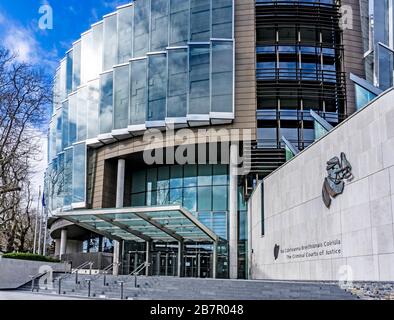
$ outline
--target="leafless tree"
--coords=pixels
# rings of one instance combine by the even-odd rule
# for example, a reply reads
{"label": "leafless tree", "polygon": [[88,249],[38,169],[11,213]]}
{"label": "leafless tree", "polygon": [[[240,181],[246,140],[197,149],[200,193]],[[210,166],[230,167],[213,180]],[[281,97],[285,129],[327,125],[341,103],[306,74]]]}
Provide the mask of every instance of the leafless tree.
{"label": "leafless tree", "polygon": [[51,92],[49,84],[43,72],[28,64],[19,62],[16,56],[7,50],[0,48],[0,236],[7,251],[14,250],[26,250],[26,241],[32,223],[31,188],[30,180],[35,169],[32,165],[33,160],[37,160],[42,157],[40,144],[41,128],[46,119],[46,111],[51,100]]}

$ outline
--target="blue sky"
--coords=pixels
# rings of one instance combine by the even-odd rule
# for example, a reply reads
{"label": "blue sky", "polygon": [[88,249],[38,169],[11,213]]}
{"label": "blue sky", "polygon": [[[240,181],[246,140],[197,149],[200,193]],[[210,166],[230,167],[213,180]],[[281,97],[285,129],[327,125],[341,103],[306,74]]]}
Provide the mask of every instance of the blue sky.
{"label": "blue sky", "polygon": [[[101,20],[102,16],[113,11],[117,6],[131,2],[131,0],[0,0],[0,45],[4,46],[19,53],[20,59],[43,67],[52,75],[57,66],[58,62],[70,48],[72,43],[78,39],[81,33],[89,29],[91,24]],[[53,29],[43,30],[39,28],[39,21],[42,16],[39,12],[41,5],[50,5],[53,11]]]}
{"label": "blue sky", "polygon": [[[80,34],[89,29],[91,24],[101,20],[103,15],[114,11],[117,6],[132,2],[130,0],[12,0],[0,0],[0,45],[20,54],[18,60],[30,63],[42,68],[52,77],[61,59],[70,48],[73,42],[80,38]],[[38,194],[38,188],[43,182],[43,174],[47,165],[46,160],[47,146],[46,131],[47,127],[38,130],[37,135],[41,137],[41,146],[42,156],[37,158],[32,165],[36,170],[32,177],[33,191]],[[50,5],[53,12],[53,30],[43,30],[39,28],[39,22],[42,15],[38,11],[42,5]]]}

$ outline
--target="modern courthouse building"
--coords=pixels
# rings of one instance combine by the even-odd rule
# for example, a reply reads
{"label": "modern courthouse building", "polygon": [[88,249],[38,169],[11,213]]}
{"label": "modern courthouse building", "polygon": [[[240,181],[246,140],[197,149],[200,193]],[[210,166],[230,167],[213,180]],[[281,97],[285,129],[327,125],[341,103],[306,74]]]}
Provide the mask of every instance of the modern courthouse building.
{"label": "modern courthouse building", "polygon": [[394,40],[393,0],[136,0],[107,15],[80,36],[61,62],[54,79],[53,115],[49,127],[49,146],[45,193],[48,208],[51,212],[50,233],[56,244],[55,254],[77,265],[92,260],[97,270],[112,265],[114,274],[129,274],[143,265],[147,275],[262,279],[323,280],[394,280],[394,149],[393,60]]}

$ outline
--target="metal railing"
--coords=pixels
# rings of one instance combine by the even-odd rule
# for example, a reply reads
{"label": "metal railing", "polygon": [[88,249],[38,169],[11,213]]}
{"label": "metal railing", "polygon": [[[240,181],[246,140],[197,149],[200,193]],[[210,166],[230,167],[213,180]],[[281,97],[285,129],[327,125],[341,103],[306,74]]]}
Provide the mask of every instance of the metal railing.
{"label": "metal railing", "polygon": [[59,296],[61,293],[61,289],[62,281],[70,277],[75,273],[75,284],[79,284],[80,283],[78,279],[79,271],[83,269],[88,266],[89,266],[89,273],[91,276],[93,262],[89,261],[85,262],[76,268],[71,271],[71,272],[57,279],[54,279],[58,281],[58,292]]}
{"label": "metal railing", "polygon": [[[35,275],[31,275],[29,276],[31,279],[31,292],[34,292],[36,280],[40,278],[50,272],[51,271],[47,271],[45,272],[39,273]],[[39,292],[39,285],[36,289],[37,292]]]}
{"label": "metal railing", "polygon": [[134,276],[134,286],[136,289],[137,285],[137,278],[142,271],[147,268],[152,264],[148,262],[144,262],[139,266],[131,273],[130,272],[129,276]]}

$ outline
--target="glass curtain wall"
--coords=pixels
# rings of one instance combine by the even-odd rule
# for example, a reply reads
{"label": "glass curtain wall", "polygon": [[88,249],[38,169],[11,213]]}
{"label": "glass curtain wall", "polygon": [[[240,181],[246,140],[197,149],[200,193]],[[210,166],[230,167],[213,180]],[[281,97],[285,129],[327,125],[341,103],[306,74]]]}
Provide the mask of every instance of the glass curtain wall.
{"label": "glass curtain wall", "polygon": [[204,115],[208,117],[212,114],[229,113],[233,112],[233,58],[234,54],[233,35],[233,0],[136,0],[131,4],[120,8],[114,13],[104,16],[103,20],[93,25],[74,43],[61,62],[54,79],[54,98],[52,116],[48,131],[48,162],[52,163],[58,155],[76,144],[95,139],[104,134],[110,134],[114,129],[141,130],[148,124],[162,123],[168,118],[186,120],[189,114]]}

